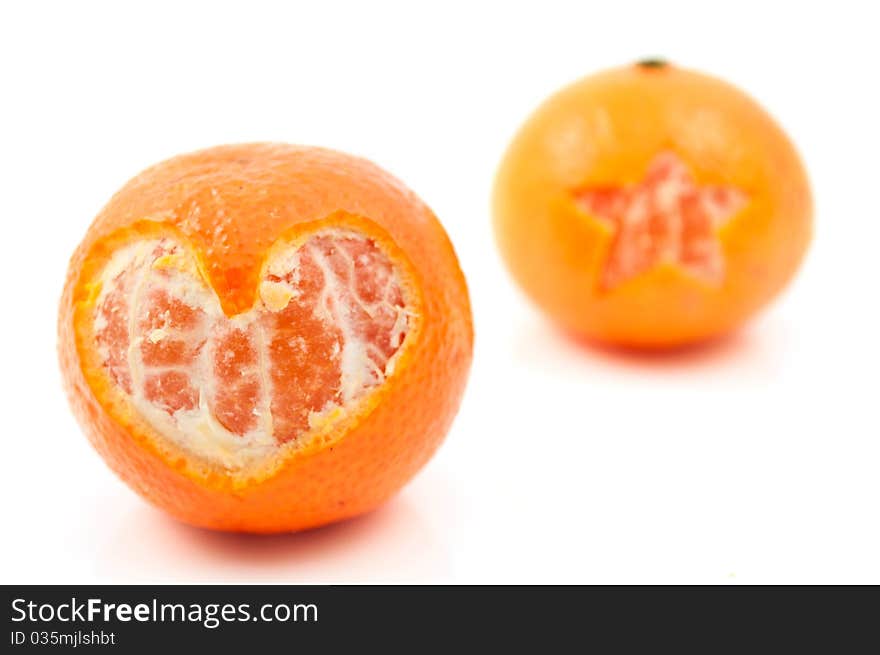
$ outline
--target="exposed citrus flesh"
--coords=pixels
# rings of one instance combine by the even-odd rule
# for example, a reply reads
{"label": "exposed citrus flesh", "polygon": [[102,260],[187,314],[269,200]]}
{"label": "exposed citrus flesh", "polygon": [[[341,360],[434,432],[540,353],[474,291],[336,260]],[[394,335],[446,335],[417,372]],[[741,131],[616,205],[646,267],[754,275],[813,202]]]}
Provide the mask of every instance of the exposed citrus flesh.
{"label": "exposed citrus flesh", "polygon": [[661,264],[677,266],[712,284],[721,284],[724,274],[724,255],[716,231],[747,202],[746,194],[730,186],[698,186],[684,162],[674,153],[666,151],[654,157],[642,182],[634,185],[583,188],[575,192],[576,201],[587,212],[607,222],[615,234],[600,278],[603,289],[610,289]]}
{"label": "exposed citrus flesh", "polygon": [[321,148],[275,144],[246,144],[217,147],[172,158],[135,176],[101,210],[72,257],[59,314],[59,353],[64,381],[74,412],[89,439],[113,470],[144,498],[182,521],[209,528],[263,533],[306,529],[370,511],[393,495],[428,461],[444,439],[458,408],[470,368],[473,334],[466,283],[447,235],[428,207],[402,183],[368,161]]}
{"label": "exposed citrus flesh", "polygon": [[254,458],[269,455],[280,444],[294,441],[365,395],[392,372],[395,354],[405,339],[408,320],[402,289],[390,261],[370,239],[339,230],[315,234],[302,243],[276,251],[266,265],[255,306],[243,314],[228,318],[184,247],[168,238],[138,242],[116,252],[104,271],[95,317],[95,335],[106,370],[149,422],[161,433],[197,455],[233,469]]}

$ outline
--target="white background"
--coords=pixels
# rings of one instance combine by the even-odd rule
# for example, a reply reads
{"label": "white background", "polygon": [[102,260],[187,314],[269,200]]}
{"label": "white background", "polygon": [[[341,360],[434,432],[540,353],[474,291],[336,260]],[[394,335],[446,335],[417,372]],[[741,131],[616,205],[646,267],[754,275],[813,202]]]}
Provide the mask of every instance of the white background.
{"label": "white background", "polygon": [[[878,17],[870,2],[801,3],[549,2],[530,3],[172,3],[6,2],[0,10],[0,199],[3,297],[2,344],[2,582],[698,582],[880,582],[880,431],[878,423],[880,208],[880,127]],[[395,500],[370,516],[304,534],[264,538],[212,533],[179,525],[148,506],[111,474],[80,433],[63,398],[55,352],[55,316],[68,258],[102,204],[132,175],[160,159],[199,147],[256,139],[325,145],[368,157],[400,177],[432,206],[451,235],[470,283],[477,335],[473,370],[462,409],[439,455]],[[494,249],[488,207],[491,180],[504,147],[522,121],[545,96],[585,73],[657,54],[726,78],[756,96],[789,130],[807,162],[816,196],[816,239],[801,274],[783,297],[741,333],[713,348],[662,356],[622,356],[574,345],[561,338],[512,286]]]}

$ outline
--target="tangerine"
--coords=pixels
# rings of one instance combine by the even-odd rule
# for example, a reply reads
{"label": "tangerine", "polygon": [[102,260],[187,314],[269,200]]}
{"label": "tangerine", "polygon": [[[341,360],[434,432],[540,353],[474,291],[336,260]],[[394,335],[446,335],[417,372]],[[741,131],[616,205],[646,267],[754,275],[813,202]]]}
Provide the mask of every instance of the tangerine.
{"label": "tangerine", "polygon": [[448,237],[430,210],[406,187],[370,162],[330,150],[277,144],[247,144],[213,148],[173,158],[148,169],[126,184],[99,213],[71,260],[59,316],[59,349],[63,376],[72,406],[90,441],[115,472],[146,499],[184,522],[225,531],[274,532],[306,529],[369,511],[395,492],[435,453],[457,410],[470,366],[473,334],[467,287]]}
{"label": "tangerine", "polygon": [[778,124],[755,102],[733,86],[715,78],[654,60],[589,76],[554,94],[529,118],[517,134],[499,166],[493,196],[494,225],[498,246],[512,275],[530,298],[564,329],[582,337],[622,346],[655,347],[682,345],[714,337],[736,328],[772,299],[794,275],[810,242],[813,205],[807,176],[794,146]]}

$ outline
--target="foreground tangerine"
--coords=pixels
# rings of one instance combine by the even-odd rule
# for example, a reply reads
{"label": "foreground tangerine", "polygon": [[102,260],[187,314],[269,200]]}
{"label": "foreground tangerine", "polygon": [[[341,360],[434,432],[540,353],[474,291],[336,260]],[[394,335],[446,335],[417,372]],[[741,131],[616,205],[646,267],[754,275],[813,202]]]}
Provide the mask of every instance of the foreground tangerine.
{"label": "foreground tangerine", "polygon": [[528,120],[515,137],[499,168],[493,198],[495,232],[504,261],[525,292],[565,330],[587,338],[623,346],[646,347],[676,346],[715,337],[737,327],[774,297],[794,275],[811,239],[812,203],[808,180],[795,148],[782,130],[762,108],[736,88],[717,79],[655,60],[587,77],[552,96]]}
{"label": "foreground tangerine", "polygon": [[293,531],[368,512],[398,490],[433,455],[459,406],[471,360],[472,324],[466,284],[449,240],[430,210],[397,180],[367,161],[329,150],[273,144],[223,146],[178,157],[152,167],[129,182],[98,215],[72,259],[61,304],[59,327],[61,367],[72,406],[88,437],[110,466],[142,496],[184,522],[217,529],[259,532]]}

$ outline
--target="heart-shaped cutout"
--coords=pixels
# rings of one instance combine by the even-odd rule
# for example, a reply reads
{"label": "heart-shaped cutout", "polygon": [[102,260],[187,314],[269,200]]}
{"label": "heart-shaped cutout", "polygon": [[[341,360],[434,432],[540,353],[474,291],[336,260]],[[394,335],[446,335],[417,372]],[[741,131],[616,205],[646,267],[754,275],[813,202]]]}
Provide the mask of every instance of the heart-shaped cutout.
{"label": "heart-shaped cutout", "polygon": [[343,414],[389,377],[412,322],[400,273],[375,241],[351,230],[334,228],[316,231],[299,240],[273,248],[263,269],[254,306],[244,313],[228,318],[189,249],[172,237],[149,238],[126,245],[115,252],[103,270],[93,323],[99,356],[112,381],[129,398],[141,416],[166,438],[212,463],[234,470],[274,453],[283,444],[294,442]]}

